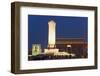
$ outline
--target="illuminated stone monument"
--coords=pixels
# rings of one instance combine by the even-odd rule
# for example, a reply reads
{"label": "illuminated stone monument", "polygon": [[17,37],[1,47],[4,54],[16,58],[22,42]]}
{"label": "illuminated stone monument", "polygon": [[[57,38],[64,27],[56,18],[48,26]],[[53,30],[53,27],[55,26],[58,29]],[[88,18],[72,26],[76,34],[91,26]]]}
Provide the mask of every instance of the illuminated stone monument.
{"label": "illuminated stone monument", "polygon": [[48,22],[48,29],[49,27],[48,31],[49,35],[48,33],[48,48],[55,48],[55,42],[56,36],[55,38],[56,34],[55,36],[56,30],[55,32],[56,24],[53,20],[52,20]]}
{"label": "illuminated stone monument", "polygon": [[55,46],[56,40],[56,23],[52,20],[48,22],[48,48],[44,50],[46,51],[43,52],[48,53],[55,53],[59,51],[60,50],[56,49],[56,44]]}
{"label": "illuminated stone monument", "polygon": [[41,54],[41,46],[38,44],[32,44],[32,56],[35,56]]}

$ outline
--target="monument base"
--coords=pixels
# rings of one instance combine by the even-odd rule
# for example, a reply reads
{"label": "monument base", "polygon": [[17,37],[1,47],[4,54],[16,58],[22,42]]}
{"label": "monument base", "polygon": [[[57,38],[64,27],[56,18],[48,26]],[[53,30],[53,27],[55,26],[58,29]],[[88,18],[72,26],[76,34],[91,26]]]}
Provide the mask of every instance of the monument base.
{"label": "monument base", "polygon": [[54,53],[52,54],[59,52],[59,49],[44,49],[44,53],[47,54],[49,54]]}

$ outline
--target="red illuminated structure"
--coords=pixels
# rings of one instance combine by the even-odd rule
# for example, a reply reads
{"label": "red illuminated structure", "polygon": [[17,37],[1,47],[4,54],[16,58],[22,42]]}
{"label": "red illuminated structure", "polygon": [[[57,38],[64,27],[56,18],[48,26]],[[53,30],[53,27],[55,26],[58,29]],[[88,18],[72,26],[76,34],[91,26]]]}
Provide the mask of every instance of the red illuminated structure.
{"label": "red illuminated structure", "polygon": [[[59,50],[60,51],[62,52],[63,51],[71,53],[73,53],[77,56],[74,58],[87,58],[88,56],[87,55],[88,49],[87,51],[87,46],[88,46],[86,41],[82,38],[57,38],[56,41],[56,46]],[[68,47],[69,46],[71,47]]]}

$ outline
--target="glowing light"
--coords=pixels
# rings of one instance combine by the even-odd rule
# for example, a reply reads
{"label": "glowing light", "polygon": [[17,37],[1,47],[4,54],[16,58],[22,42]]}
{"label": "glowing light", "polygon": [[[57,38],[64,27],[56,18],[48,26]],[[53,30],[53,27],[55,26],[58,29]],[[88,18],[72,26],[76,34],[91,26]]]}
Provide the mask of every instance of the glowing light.
{"label": "glowing light", "polygon": [[53,54],[59,52],[59,49],[55,48],[56,38],[56,30],[55,32],[56,28],[56,23],[52,20],[48,22],[48,49],[45,49],[44,53],[47,54]]}
{"label": "glowing light", "polygon": [[48,29],[49,27],[48,31],[49,35],[48,33],[48,42],[49,48],[54,48],[55,44],[56,39],[55,41],[56,37],[56,34],[55,36],[56,31],[55,33],[56,23],[52,20],[48,22]]}
{"label": "glowing light", "polygon": [[67,47],[71,47],[71,45],[67,45]]}

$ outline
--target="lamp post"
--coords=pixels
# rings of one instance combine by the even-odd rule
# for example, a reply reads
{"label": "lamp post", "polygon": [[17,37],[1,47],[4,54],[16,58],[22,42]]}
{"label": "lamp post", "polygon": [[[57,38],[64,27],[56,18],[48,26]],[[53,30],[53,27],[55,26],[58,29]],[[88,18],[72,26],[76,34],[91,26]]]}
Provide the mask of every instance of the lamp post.
{"label": "lamp post", "polygon": [[67,45],[68,54],[69,52],[70,54],[69,58],[71,58],[71,48],[72,46],[71,45]]}
{"label": "lamp post", "polygon": [[71,48],[72,46],[71,45],[67,45],[67,49],[70,54],[71,52]]}

